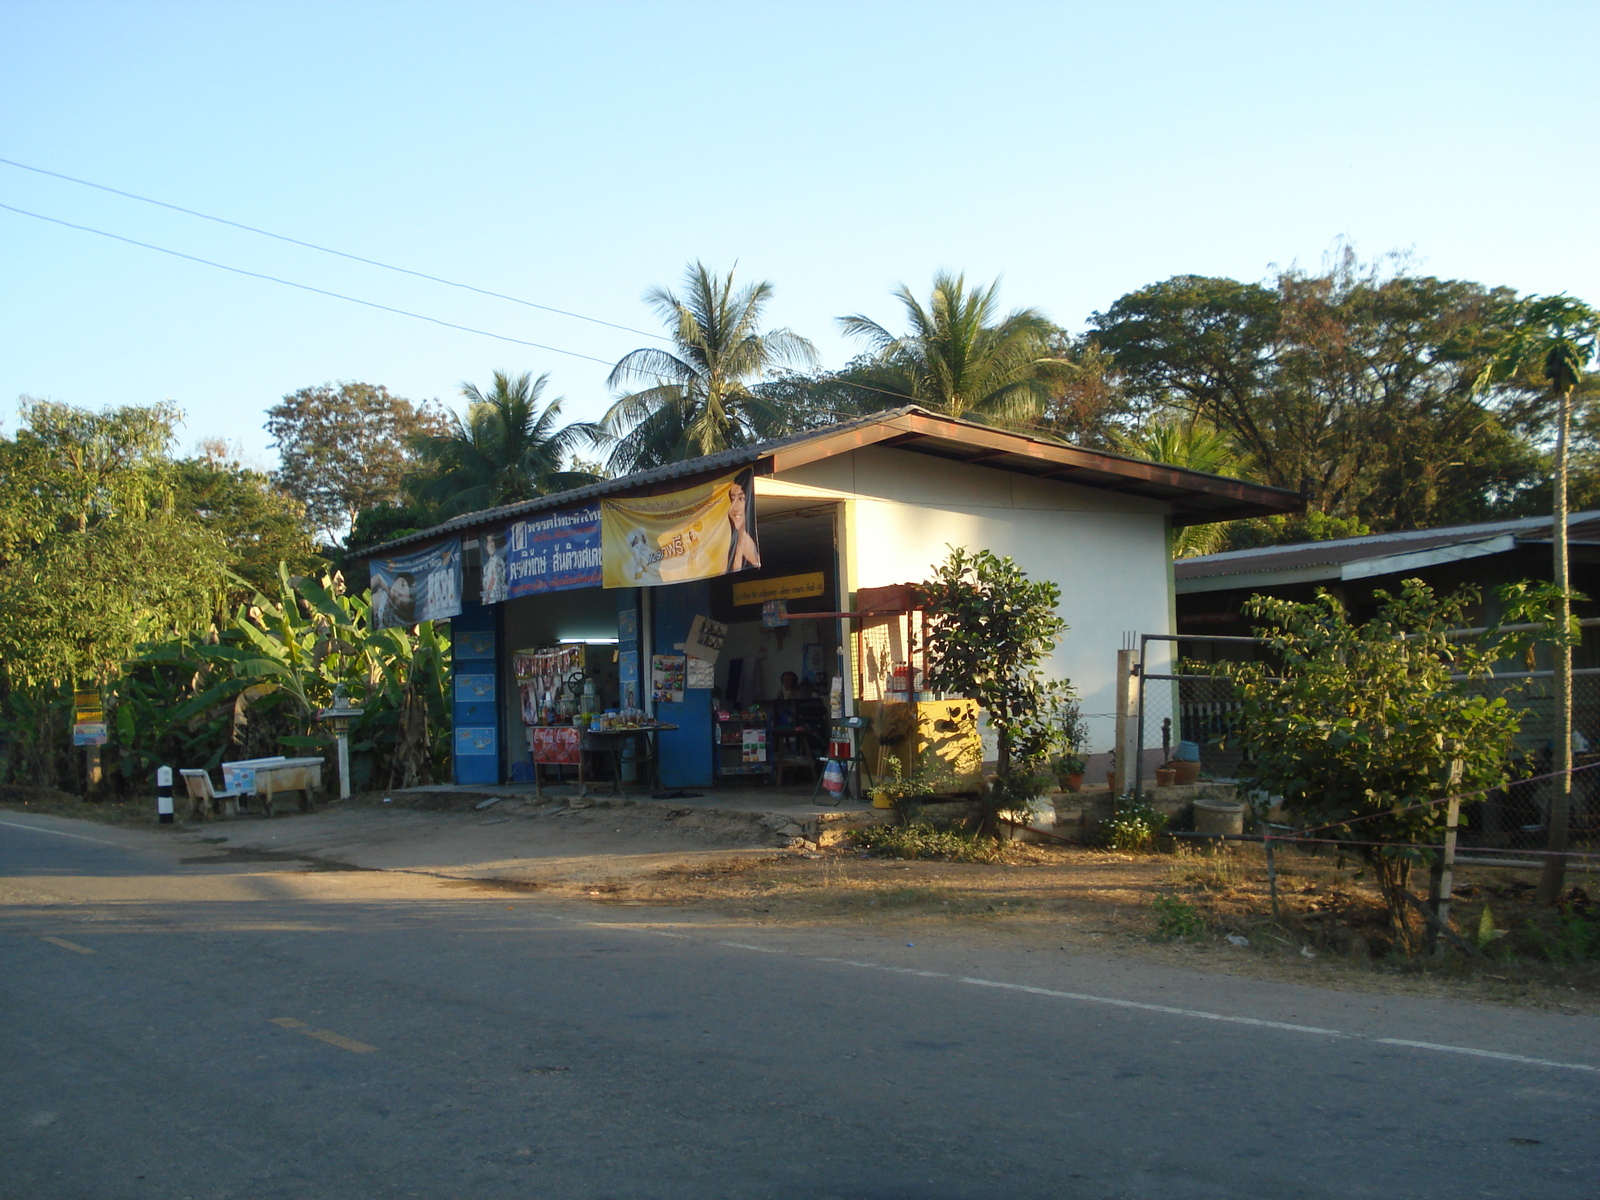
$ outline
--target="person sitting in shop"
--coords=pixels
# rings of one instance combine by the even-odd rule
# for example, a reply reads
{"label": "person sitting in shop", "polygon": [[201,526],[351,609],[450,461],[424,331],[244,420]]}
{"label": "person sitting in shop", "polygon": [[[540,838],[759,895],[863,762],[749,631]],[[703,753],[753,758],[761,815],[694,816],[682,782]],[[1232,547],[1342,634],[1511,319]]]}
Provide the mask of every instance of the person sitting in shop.
{"label": "person sitting in shop", "polygon": [[811,695],[810,691],[801,683],[797,674],[792,671],[784,671],[780,677],[780,698],[788,700],[807,698]]}

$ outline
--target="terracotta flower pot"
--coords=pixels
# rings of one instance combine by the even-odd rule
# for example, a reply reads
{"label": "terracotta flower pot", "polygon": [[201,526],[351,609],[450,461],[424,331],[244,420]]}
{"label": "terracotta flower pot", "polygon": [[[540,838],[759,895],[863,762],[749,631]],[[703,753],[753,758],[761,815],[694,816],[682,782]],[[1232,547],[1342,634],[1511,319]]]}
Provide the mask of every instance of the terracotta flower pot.
{"label": "terracotta flower pot", "polygon": [[1169,787],[1175,783],[1177,773],[1175,769],[1167,767],[1155,769],[1155,782],[1158,787]]}
{"label": "terracotta flower pot", "polygon": [[1063,777],[1063,781],[1067,791],[1075,793],[1081,791],[1084,775],[1080,773],[1069,774]]}

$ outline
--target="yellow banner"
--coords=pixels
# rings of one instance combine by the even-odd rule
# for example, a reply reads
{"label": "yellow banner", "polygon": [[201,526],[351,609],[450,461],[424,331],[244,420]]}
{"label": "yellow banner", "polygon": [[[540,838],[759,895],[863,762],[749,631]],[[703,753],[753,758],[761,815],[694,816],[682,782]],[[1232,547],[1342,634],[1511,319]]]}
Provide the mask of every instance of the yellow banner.
{"label": "yellow banner", "polygon": [[746,569],[759,569],[761,562],[756,536],[753,470],[749,469],[707,484],[658,496],[601,501],[603,584],[606,588],[656,586],[718,576]]}
{"label": "yellow banner", "polygon": [[824,591],[824,574],[819,572],[781,577],[744,581],[733,584],[731,601],[736,605],[758,605],[770,600],[821,596]]}

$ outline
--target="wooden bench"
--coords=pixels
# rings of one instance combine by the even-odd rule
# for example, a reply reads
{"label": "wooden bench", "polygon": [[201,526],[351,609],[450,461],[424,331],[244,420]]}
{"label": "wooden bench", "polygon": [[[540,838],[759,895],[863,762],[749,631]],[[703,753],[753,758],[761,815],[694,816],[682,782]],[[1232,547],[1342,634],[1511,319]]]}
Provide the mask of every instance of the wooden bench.
{"label": "wooden bench", "polygon": [[181,769],[180,774],[184,781],[188,796],[191,802],[191,814],[194,819],[203,820],[208,816],[237,815],[238,811],[237,799],[244,793],[234,790],[214,791],[208,771],[199,769]]}

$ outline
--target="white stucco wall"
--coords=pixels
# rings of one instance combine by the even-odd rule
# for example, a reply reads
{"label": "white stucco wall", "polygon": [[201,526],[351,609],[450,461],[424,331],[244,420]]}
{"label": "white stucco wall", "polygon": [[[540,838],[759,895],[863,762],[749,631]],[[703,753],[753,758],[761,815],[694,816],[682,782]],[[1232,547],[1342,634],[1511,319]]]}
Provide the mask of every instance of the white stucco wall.
{"label": "white stucco wall", "polygon": [[1061,589],[1059,611],[1070,627],[1046,668],[1052,676],[1070,678],[1090,721],[1092,751],[1112,748],[1115,658],[1126,632],[1170,633],[1173,607],[1167,532],[1168,507],[1163,503],[890,449],[869,448],[757,480],[757,492],[850,500],[844,559],[848,589],[925,580],[954,544],[1010,556],[1033,578],[1053,580]]}

